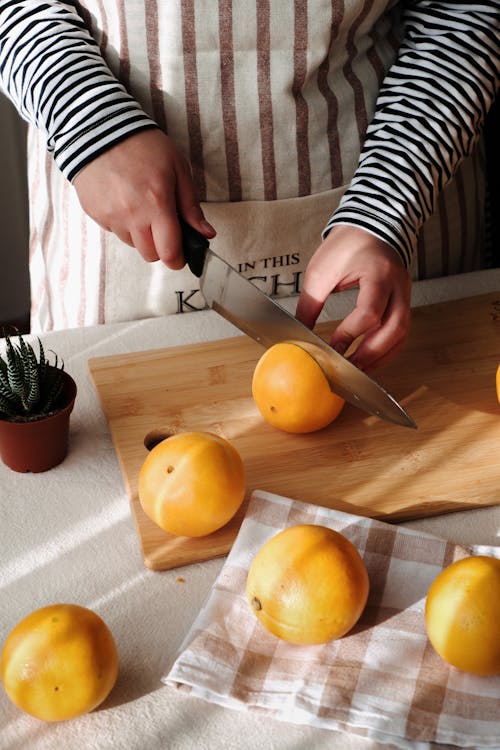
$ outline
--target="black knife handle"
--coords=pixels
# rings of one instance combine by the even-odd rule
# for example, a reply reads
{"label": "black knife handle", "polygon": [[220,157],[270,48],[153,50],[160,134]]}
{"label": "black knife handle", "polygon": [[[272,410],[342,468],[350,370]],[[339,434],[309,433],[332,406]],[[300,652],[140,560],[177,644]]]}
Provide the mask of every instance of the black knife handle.
{"label": "black knife handle", "polygon": [[209,241],[200,233],[186,222],[180,215],[178,218],[182,233],[183,250],[185,259],[191,271],[196,277],[200,278],[202,274],[206,253],[209,246]]}

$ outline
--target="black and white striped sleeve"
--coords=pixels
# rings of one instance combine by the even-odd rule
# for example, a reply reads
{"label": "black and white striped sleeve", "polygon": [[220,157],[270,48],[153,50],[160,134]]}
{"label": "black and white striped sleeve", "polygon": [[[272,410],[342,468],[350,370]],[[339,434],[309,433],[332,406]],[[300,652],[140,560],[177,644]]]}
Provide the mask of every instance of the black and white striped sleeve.
{"label": "black and white striped sleeve", "polygon": [[478,137],[498,87],[500,76],[500,0],[407,0],[404,10],[405,35],[397,58],[386,76],[377,100],[375,115],[369,127],[356,172],[344,198],[325,229],[325,236],[334,224],[348,224],[362,227],[395,247],[408,268],[410,264],[419,228],[435,209],[439,192],[452,177],[462,159],[470,153]]}
{"label": "black and white striped sleeve", "polygon": [[77,9],[78,3],[53,0],[0,0],[0,87],[12,101],[23,118],[45,132],[48,150],[53,152],[56,163],[64,175],[70,180],[89,162],[112,145],[140,130],[155,127],[154,123],[111,73]]}

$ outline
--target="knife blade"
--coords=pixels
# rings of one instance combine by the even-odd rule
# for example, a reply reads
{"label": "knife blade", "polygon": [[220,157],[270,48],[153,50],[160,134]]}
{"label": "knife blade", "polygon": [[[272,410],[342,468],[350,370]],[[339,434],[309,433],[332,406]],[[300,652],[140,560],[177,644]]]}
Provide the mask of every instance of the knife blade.
{"label": "knife blade", "polygon": [[336,351],[323,339],[308,328],[229,264],[212,251],[206,238],[179,217],[185,259],[192,273],[200,279],[200,288],[207,305],[256,341],[267,348],[278,342],[287,341],[299,344],[313,356],[324,371],[332,391],[354,405],[370,414],[401,426],[416,428],[416,424],[412,418],[403,408],[382,386]]}

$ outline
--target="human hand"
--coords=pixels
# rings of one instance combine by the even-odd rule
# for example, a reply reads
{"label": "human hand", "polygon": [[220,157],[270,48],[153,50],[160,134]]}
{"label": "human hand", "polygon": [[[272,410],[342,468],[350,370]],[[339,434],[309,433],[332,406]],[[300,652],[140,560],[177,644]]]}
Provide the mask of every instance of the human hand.
{"label": "human hand", "polygon": [[335,225],[313,255],[306,269],[302,291],[298,301],[296,317],[309,327],[313,327],[329,294],[334,291],[340,291],[359,286],[355,308],[338,325],[331,338],[331,345],[343,355],[358,337],[363,337],[349,360],[362,369],[371,370],[387,363],[402,347],[409,332],[410,320],[411,279],[396,251],[389,245],[363,229],[345,225]]}
{"label": "human hand", "polygon": [[103,228],[114,233],[125,243],[136,248],[147,262],[161,260],[171,269],[181,269],[185,264],[182,248],[181,231],[177,217],[180,213],[186,221],[197,229],[208,239],[215,237],[215,231],[204,218],[192,180],[189,164],[179,151],[172,140],[160,130],[154,129],[136,133],[103,153],[83,168],[73,182],[83,210]]}

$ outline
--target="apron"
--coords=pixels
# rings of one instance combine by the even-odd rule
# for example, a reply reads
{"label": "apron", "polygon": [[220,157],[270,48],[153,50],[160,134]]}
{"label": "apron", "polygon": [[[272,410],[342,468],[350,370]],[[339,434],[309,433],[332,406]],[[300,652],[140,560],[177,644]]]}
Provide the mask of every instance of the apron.
{"label": "apron", "polygon": [[[112,71],[189,158],[205,215],[218,232],[210,247],[267,293],[279,297],[299,294],[306,265],[321,241],[322,230],[334,212],[356,168],[366,127],[373,115],[378,88],[398,49],[398,6],[383,0],[347,0],[344,4],[323,0],[310,0],[294,4],[294,13],[279,0],[219,2],[217,8],[200,0],[117,0],[113,3],[88,0],[83,4],[86,21]],[[33,332],[197,311],[206,307],[197,281],[187,268],[173,272],[160,263],[147,264],[135,250],[103,230],[82,212],[74,190],[61,174],[46,150],[43,134],[30,127],[28,141],[31,234],[30,257]],[[478,268],[478,249],[481,245],[484,165],[479,151],[444,191],[436,213],[422,230],[411,270],[414,279]]]}
{"label": "apron", "polygon": [[[342,188],[317,195],[269,202],[249,201],[234,203],[221,203],[203,204],[204,214],[214,227],[221,227],[220,234],[210,242],[211,248],[231,265],[265,292],[276,297],[296,295],[300,292],[302,279],[308,260],[321,241],[320,231],[331,213],[331,207],[337,205],[343,193]],[[148,316],[182,313],[203,309],[206,305],[199,288],[198,279],[192,275],[187,266],[180,271],[172,272],[158,261],[144,270],[144,262],[136,252],[127,247],[127,264],[123,263],[123,248],[110,237],[106,253],[106,265],[109,272],[105,295],[105,315],[107,320],[122,320],[142,317],[145,311]],[[116,273],[120,267],[124,273]]]}

